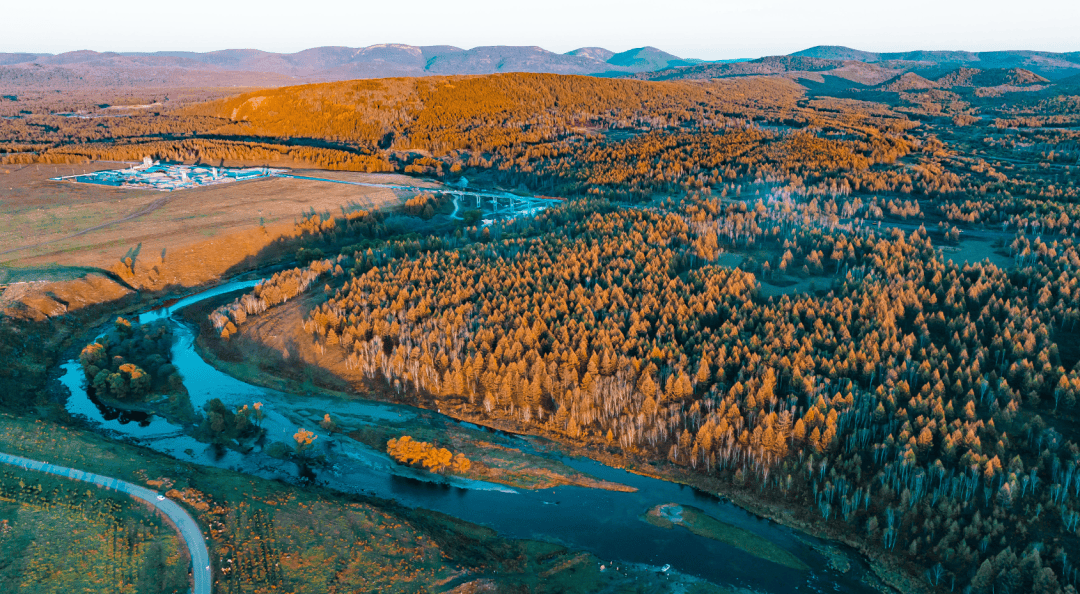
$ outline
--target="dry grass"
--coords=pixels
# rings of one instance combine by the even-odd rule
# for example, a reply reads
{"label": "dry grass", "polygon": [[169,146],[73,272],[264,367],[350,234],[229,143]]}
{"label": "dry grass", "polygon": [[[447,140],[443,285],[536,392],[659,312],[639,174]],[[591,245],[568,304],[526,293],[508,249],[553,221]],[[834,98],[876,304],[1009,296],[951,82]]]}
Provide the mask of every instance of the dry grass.
{"label": "dry grass", "polygon": [[131,290],[100,274],[89,274],[81,278],[51,282],[29,283],[14,285],[0,294],[0,313],[14,317],[30,319],[40,321],[80,310],[87,306],[116,301],[131,294]]}
{"label": "dry grass", "polygon": [[[342,207],[373,209],[396,206],[411,196],[393,190],[295,179],[265,179],[166,193],[47,181],[48,177],[104,168],[116,168],[116,164],[95,164],[80,166],[31,165],[19,168],[3,167],[11,173],[0,174],[0,252],[43,244],[0,255],[0,262],[13,267],[54,263],[66,266],[94,266],[107,269],[120,260],[128,250],[142,244],[141,259],[159,260],[162,250],[171,251],[239,231],[290,223],[307,211],[339,212]],[[341,179],[415,185],[411,178],[335,172],[296,171],[300,174]],[[68,237],[74,233],[146,210],[161,200],[163,204],[147,214],[74,237]]]}
{"label": "dry grass", "polygon": [[[0,166],[0,283],[50,281],[21,286],[0,296],[0,308],[20,300],[30,308],[22,316],[39,319],[88,304],[114,300],[130,292],[123,284],[139,290],[157,291],[212,283],[225,274],[275,257],[291,247],[280,243],[296,234],[292,223],[309,211],[339,213],[343,210],[395,208],[412,196],[411,192],[316,181],[277,178],[227,184],[168,193],[49,181],[50,177],[121,167],[116,163],[97,162],[84,165]],[[405,176],[297,170],[296,174],[340,180],[403,185],[432,185]],[[133,250],[138,250],[132,271],[120,261]],[[94,269],[113,274],[121,283],[102,276],[83,278]]]}

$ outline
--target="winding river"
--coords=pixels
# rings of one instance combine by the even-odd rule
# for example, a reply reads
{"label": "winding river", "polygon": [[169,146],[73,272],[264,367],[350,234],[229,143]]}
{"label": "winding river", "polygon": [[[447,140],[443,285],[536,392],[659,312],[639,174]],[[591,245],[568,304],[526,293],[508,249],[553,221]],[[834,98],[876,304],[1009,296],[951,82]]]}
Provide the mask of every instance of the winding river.
{"label": "winding river", "polygon": [[[626,562],[660,566],[668,563],[676,570],[724,585],[778,594],[801,592],[877,593],[861,579],[869,570],[854,552],[848,551],[852,568],[846,573],[837,572],[813,546],[828,543],[758,517],[696,489],[623,471],[586,459],[563,458],[563,463],[594,477],[635,487],[637,492],[618,492],[575,487],[523,491],[495,484],[458,479],[433,479],[430,475],[395,465],[386,455],[346,438],[327,436],[316,424],[324,411],[352,425],[417,417],[434,424],[464,424],[435,412],[401,405],[290,394],[247,384],[212,367],[192,348],[196,330],[172,317],[176,310],[204,299],[254,286],[256,281],[231,282],[184,299],[171,306],[141,314],[139,322],[169,318],[177,339],[173,349],[173,364],[180,370],[196,411],[214,396],[234,407],[261,401],[267,414],[263,424],[271,441],[288,441],[298,425],[315,431],[332,467],[315,471],[314,480],[336,489],[392,499],[409,506],[434,510],[493,528],[505,536],[550,541],[589,551],[616,566]],[[247,454],[215,448],[184,434],[183,429],[160,417],[112,409],[92,399],[85,389],[85,379],[76,359],[62,364],[60,381],[71,391],[66,410],[87,419],[104,434],[136,442],[184,461],[236,470],[265,478],[297,482],[297,465],[269,457],[258,448]],[[722,521],[757,534],[797,556],[811,568],[803,572],[755,557],[737,548],[677,528],[672,530],[655,527],[638,518],[652,507],[670,502],[695,506]],[[536,440],[492,431],[492,440],[503,440],[509,446],[532,450]]]}

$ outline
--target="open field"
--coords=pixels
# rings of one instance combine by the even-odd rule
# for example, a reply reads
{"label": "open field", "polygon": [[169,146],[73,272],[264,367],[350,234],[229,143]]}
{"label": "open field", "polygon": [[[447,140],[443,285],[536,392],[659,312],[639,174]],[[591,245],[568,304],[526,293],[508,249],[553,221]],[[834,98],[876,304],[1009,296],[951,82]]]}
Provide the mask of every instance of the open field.
{"label": "open field", "polygon": [[[268,179],[192,189],[165,194],[142,190],[130,190],[48,181],[48,177],[116,167],[115,163],[83,166],[34,165],[5,167],[10,173],[0,175],[4,186],[0,191],[0,263],[12,266],[53,264],[110,268],[141,243],[141,257],[155,264],[179,248],[234,232],[291,223],[306,212],[338,212],[342,209],[375,209],[398,205],[411,196],[393,190],[295,179]],[[359,181],[418,185],[411,177],[337,173],[336,177]],[[71,235],[96,227],[101,228],[75,236]]]}
{"label": "open field", "polygon": [[190,586],[187,552],[172,527],[143,504],[126,496],[40,473],[4,466],[0,471],[0,560],[0,589],[11,594],[22,592],[141,592],[186,593]]}
{"label": "open field", "polygon": [[[52,181],[48,178],[124,166],[118,163],[100,162],[82,165],[9,165],[0,168],[0,213],[0,285],[14,284],[0,295],[0,307],[5,308],[17,301],[30,307],[17,315],[37,320],[99,302],[111,301],[137,290],[163,290],[211,283],[228,274],[291,254],[295,247],[287,241],[298,233],[295,222],[311,213],[335,213],[396,208],[414,195],[414,191],[285,178],[267,178],[167,193]],[[400,175],[298,170],[297,174],[356,182],[427,187],[439,185]]]}

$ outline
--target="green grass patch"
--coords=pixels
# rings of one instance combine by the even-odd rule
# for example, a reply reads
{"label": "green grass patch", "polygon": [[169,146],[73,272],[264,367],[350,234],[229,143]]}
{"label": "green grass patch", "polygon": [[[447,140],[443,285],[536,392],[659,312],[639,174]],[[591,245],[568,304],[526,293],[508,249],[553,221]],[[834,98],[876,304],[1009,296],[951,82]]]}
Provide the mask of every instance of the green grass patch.
{"label": "green grass patch", "polygon": [[[597,591],[658,593],[671,591],[668,578],[651,571],[601,572],[596,557],[554,544],[509,540],[488,529],[440,513],[401,507],[392,502],[340,494],[321,488],[299,488],[226,470],[193,465],[157,453],[50,422],[0,414],[0,451],[110,476],[165,491],[190,511],[207,533],[215,575],[215,592],[250,594],[269,592],[328,594],[360,592],[444,592],[462,584],[490,585],[498,591],[587,593]],[[703,592],[718,592],[703,582],[693,586]]]}
{"label": "green grass patch", "polygon": [[[541,489],[564,485],[572,485],[613,490],[635,490],[618,484],[599,480],[573,469],[557,460],[491,442],[492,434],[450,424],[434,423],[425,415],[399,423],[381,421],[377,423],[352,423],[347,420],[339,422],[340,428],[351,438],[379,451],[385,451],[388,439],[409,435],[415,440],[428,442],[464,454],[473,464],[461,477],[503,484],[516,488]],[[317,411],[309,411],[313,417]]]}
{"label": "green grass patch", "polygon": [[124,495],[74,481],[4,465],[0,467],[0,592],[20,593],[117,592],[135,594],[188,592],[189,587],[186,548],[173,529],[145,506]]}
{"label": "green grass patch", "polygon": [[744,529],[722,522],[691,506],[672,504],[662,504],[649,510],[641,519],[656,526],[671,529],[678,525],[700,536],[718,541],[740,549],[757,557],[798,570],[806,570],[810,568],[796,556],[764,538]]}
{"label": "green grass patch", "polygon": [[7,284],[19,282],[25,282],[46,281],[53,282],[73,280],[81,278],[91,273],[100,271],[92,267],[63,266],[54,264],[22,267],[0,264],[0,284]]}

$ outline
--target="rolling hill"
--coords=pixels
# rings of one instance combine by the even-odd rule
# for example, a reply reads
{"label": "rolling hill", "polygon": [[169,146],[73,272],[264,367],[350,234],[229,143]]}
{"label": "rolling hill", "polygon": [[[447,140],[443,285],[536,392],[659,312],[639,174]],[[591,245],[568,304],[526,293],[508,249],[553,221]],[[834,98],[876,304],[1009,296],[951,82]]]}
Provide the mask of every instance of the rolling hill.
{"label": "rolling hill", "polygon": [[689,65],[693,63],[653,47],[641,47],[618,53],[603,48],[588,47],[561,54],[533,46],[491,46],[463,49],[451,46],[415,46],[399,44],[379,44],[361,48],[339,47],[319,47],[288,54],[249,49],[233,49],[201,53],[193,52],[118,53],[83,50],[54,55],[22,53],[0,54],[0,81],[14,88],[67,88],[74,85],[111,86],[265,86],[358,79],[439,75],[491,74],[505,72],[619,75]]}
{"label": "rolling hill", "polygon": [[837,60],[795,56],[771,56],[752,60],[737,62],[707,62],[686,66],[668,68],[652,72],[642,72],[629,77],[645,80],[710,79],[737,76],[785,74],[791,72],[815,72],[828,71],[844,66],[845,62]]}
{"label": "rolling hill", "polygon": [[898,92],[936,88],[941,85],[911,72],[906,72],[875,87],[873,89],[889,92]]}
{"label": "rolling hill", "polygon": [[883,53],[868,52],[840,46],[818,46],[790,54],[792,56],[834,60],[857,61],[870,63],[883,62],[909,62],[913,68],[953,68],[966,67],[984,70],[1001,69],[1025,69],[1052,81],[1080,73],[1080,52],[1061,53],[1023,50],[980,52],[954,51],[918,51]]}
{"label": "rolling hill", "polygon": [[1073,87],[1080,73],[1080,52],[1060,53],[1029,51],[974,52],[958,51],[917,51],[890,53],[875,53],[839,46],[817,46],[785,56],[771,56],[734,63],[713,62],[671,67],[625,75],[631,78],[656,81],[685,80],[701,80],[753,76],[781,76],[798,82],[815,93],[857,93],[864,90],[879,93],[917,92],[937,88],[981,96],[994,96],[1009,92],[1050,90],[1057,93]]}
{"label": "rolling hill", "polygon": [[960,68],[936,79],[939,86],[948,87],[966,86],[971,87],[986,87],[1006,85],[1022,86],[1049,83],[1049,80],[1028,70],[1018,68],[981,70],[972,68]]}
{"label": "rolling hill", "polygon": [[651,71],[691,65],[695,62],[683,59],[653,47],[647,47],[637,48],[613,55],[605,61],[616,68],[623,68],[633,71]]}

